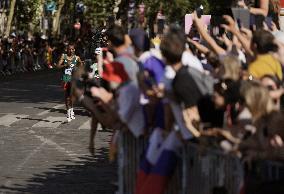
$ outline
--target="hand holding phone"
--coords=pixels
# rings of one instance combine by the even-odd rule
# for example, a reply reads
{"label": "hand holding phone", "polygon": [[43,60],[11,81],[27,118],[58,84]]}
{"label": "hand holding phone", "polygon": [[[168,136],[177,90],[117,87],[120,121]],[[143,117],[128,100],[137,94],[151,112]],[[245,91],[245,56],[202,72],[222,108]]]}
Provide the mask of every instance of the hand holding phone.
{"label": "hand holding phone", "polygon": [[202,5],[196,9],[196,13],[198,18],[201,18],[204,12],[203,9],[204,9]]}

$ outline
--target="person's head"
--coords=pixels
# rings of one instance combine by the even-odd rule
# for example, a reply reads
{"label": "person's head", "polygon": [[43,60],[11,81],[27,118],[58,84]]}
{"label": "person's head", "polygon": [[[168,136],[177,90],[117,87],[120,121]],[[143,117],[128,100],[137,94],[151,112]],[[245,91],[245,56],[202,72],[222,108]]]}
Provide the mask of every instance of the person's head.
{"label": "person's head", "polygon": [[106,34],[109,42],[109,45],[112,47],[119,47],[124,45],[126,41],[125,38],[126,33],[125,32],[121,26],[115,25],[111,28],[109,29],[108,30]]}
{"label": "person's head", "polygon": [[254,81],[247,81],[242,84],[241,89],[241,95],[243,99],[245,104],[251,113],[254,121],[270,113],[274,110],[274,105],[272,99],[270,98],[268,89],[262,86],[260,82]]}
{"label": "person's head", "polygon": [[275,39],[273,35],[269,32],[265,30],[256,30],[253,34],[252,42],[251,43],[251,47],[255,54],[266,54],[270,52],[276,52],[278,51],[278,47],[275,43]]}
{"label": "person's head", "polygon": [[262,85],[270,91],[274,91],[280,88],[280,84],[281,84],[279,79],[275,76],[271,75],[264,75],[260,80]]}
{"label": "person's head", "polygon": [[160,47],[162,54],[165,59],[166,63],[169,65],[174,65],[181,62],[182,55],[185,49],[185,43],[186,41],[184,32],[177,28],[170,27],[169,31],[164,37],[162,40]]}
{"label": "person's head", "polygon": [[67,55],[70,56],[75,55],[75,45],[72,43],[70,43],[67,47]]}
{"label": "person's head", "polygon": [[228,55],[222,59],[222,64],[219,70],[219,76],[224,79],[231,79],[235,81],[239,80],[240,79],[241,71],[241,63],[239,59],[235,56],[231,55]]}
{"label": "person's head", "polygon": [[[262,86],[263,86],[269,90],[270,92],[279,90],[281,86],[281,82],[276,76],[270,75],[265,75],[260,79]],[[274,104],[275,102],[276,108],[280,108],[280,103],[281,95],[274,95],[270,93],[272,98],[273,98],[273,99]]]}
{"label": "person's head", "polygon": [[220,80],[218,83],[214,84],[214,87],[213,100],[216,108],[223,108],[227,106],[229,104],[234,104],[240,101],[240,86],[239,82],[237,82],[231,79],[223,79],[225,80]]}
{"label": "person's head", "polygon": [[218,71],[221,65],[221,62],[219,56],[217,55],[213,52],[211,52],[209,51],[206,55],[206,57],[208,61],[208,63],[212,66],[215,71]]}
{"label": "person's head", "polygon": [[146,33],[143,29],[135,28],[137,29],[132,29],[129,34],[130,37],[133,45],[135,49],[136,55],[140,55],[139,54],[146,51],[150,49],[150,41]]}

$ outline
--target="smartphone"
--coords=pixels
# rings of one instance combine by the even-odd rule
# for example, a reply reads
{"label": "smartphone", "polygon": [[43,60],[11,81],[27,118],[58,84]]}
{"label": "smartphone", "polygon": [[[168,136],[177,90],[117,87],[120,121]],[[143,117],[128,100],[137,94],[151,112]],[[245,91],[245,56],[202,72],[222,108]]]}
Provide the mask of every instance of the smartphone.
{"label": "smartphone", "polygon": [[272,23],[273,21],[271,17],[267,17],[265,18],[265,22],[270,30],[271,28],[272,30]]}
{"label": "smartphone", "polygon": [[203,6],[202,5],[196,9],[196,11],[198,18],[201,18],[204,12],[203,11]]}

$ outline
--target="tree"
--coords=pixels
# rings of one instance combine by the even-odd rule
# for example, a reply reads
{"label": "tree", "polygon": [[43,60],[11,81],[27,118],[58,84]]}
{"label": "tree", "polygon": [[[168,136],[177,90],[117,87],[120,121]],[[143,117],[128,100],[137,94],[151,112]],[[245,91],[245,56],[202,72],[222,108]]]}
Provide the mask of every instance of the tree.
{"label": "tree", "polygon": [[12,0],[10,6],[9,14],[8,19],[7,25],[5,33],[5,36],[9,36],[10,32],[13,19],[14,15],[15,6],[16,2],[16,0]]}
{"label": "tree", "polygon": [[39,26],[40,20],[39,13],[39,9],[43,4],[44,3],[40,0],[17,0],[16,3],[15,7],[15,11],[13,20],[12,25],[16,26],[17,29],[20,29],[26,31],[34,30],[35,26]]}
{"label": "tree", "polygon": [[58,35],[59,31],[60,22],[61,12],[63,7],[65,3],[65,0],[58,0],[58,8],[55,14],[54,20],[53,25],[54,23],[52,33],[54,36]]}

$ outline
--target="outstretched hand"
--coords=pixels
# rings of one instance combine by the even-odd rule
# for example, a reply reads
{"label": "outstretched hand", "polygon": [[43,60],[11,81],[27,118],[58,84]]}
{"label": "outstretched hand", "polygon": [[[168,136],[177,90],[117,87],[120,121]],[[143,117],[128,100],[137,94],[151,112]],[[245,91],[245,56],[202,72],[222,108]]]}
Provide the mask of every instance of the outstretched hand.
{"label": "outstretched hand", "polygon": [[234,20],[231,16],[226,15],[222,17],[225,19],[225,20],[227,24],[222,24],[221,27],[222,27],[227,31],[232,32],[234,34],[236,32],[237,32],[236,24]]}

